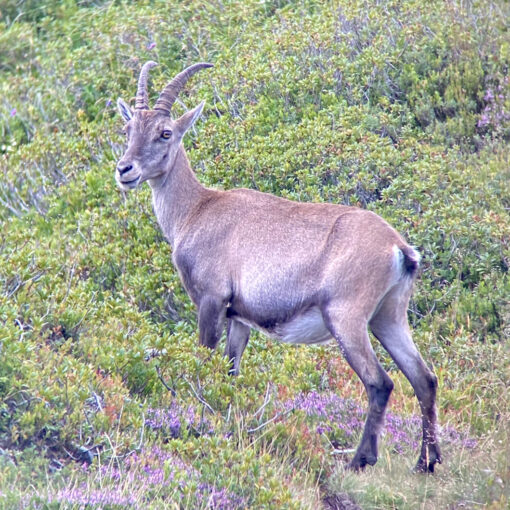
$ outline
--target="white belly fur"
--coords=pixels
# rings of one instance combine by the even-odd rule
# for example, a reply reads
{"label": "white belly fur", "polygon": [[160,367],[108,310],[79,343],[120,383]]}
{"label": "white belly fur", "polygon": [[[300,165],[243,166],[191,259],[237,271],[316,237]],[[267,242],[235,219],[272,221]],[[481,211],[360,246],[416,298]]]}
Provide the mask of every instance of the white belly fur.
{"label": "white belly fur", "polygon": [[332,338],[331,332],[327,329],[320,311],[316,306],[309,309],[301,314],[294,317],[289,321],[285,323],[276,325],[273,330],[269,331],[258,326],[239,317],[236,319],[253,328],[258,330],[271,337],[285,343],[298,344],[315,344],[329,342]]}
{"label": "white belly fur", "polygon": [[323,320],[322,314],[316,306],[293,318],[287,323],[279,325],[275,328],[275,332],[279,340],[286,343],[299,344],[308,344],[323,343],[332,339],[332,335],[326,326]]}

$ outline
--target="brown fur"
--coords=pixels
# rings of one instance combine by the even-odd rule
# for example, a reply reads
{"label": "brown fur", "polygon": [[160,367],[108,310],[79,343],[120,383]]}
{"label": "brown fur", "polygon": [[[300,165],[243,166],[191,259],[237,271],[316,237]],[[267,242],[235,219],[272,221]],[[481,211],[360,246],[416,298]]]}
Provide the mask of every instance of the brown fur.
{"label": "brown fur", "polygon": [[[436,436],[436,378],[423,361],[412,341],[407,319],[407,308],[420,257],[388,223],[372,212],[339,205],[295,202],[247,189],[220,191],[203,187],[195,177],[181,143],[182,137],[200,114],[203,104],[174,121],[162,111],[132,110],[119,99],[121,113],[127,121],[128,147],[117,166],[117,181],[122,189],[132,189],[147,180],[152,189],[154,209],[161,229],[172,247],[173,259],[186,289],[198,309],[199,335],[201,344],[215,349],[227,321],[228,328],[226,354],[232,362],[232,373],[236,374],[252,326],[284,342],[312,344],[334,338],[348,361],[365,385],[369,399],[369,408],[363,438],[349,467],[357,470],[376,463],[378,436],[393,383],[377,360],[369,340],[369,327],[413,385],[423,411],[423,443],[417,469],[432,471],[441,458]],[[163,138],[164,132],[172,132],[170,139]]]}

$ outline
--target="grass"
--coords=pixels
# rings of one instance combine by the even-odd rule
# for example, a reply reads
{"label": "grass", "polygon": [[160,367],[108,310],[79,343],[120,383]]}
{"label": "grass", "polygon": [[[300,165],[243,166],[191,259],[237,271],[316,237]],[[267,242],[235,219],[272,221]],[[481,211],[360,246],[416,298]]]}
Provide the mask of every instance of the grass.
{"label": "grass", "polygon": [[[271,1],[157,2],[0,0],[0,356],[0,508],[297,508],[510,508],[509,428],[510,333],[509,158],[510,121],[508,7],[507,2],[422,2]],[[148,59],[160,62],[149,81],[151,102],[173,74],[195,61],[212,61],[215,67],[190,81],[175,107],[177,115],[205,100],[204,115],[184,141],[199,181],[217,188],[248,187],[293,199],[356,205],[379,213],[400,231],[422,254],[422,269],[408,313],[417,346],[439,377],[439,413],[444,461],[433,477],[410,473],[416,459],[419,408],[410,386],[380,345],[373,346],[395,384],[377,466],[359,475],[344,469],[358,441],[367,398],[360,383],[334,346],[313,348],[279,345],[256,333],[249,342],[239,378],[230,378],[225,360],[198,347],[195,310],[182,287],[154,217],[148,188],[126,195],[117,190],[112,173],[125,145],[114,101],[134,95],[139,68]]]}

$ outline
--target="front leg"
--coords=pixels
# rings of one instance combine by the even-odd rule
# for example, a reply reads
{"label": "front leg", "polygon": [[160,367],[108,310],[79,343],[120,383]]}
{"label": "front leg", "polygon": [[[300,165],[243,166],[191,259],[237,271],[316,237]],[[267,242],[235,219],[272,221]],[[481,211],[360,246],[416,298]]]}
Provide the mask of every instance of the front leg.
{"label": "front leg", "polygon": [[248,341],[250,333],[250,328],[244,324],[235,320],[231,319],[228,321],[227,332],[227,341],[225,351],[225,355],[228,359],[231,366],[229,374],[234,375],[238,375],[241,358]]}
{"label": "front leg", "polygon": [[214,349],[221,337],[226,319],[226,305],[224,300],[215,296],[207,295],[200,300],[198,314],[199,336],[199,341],[201,345]]}

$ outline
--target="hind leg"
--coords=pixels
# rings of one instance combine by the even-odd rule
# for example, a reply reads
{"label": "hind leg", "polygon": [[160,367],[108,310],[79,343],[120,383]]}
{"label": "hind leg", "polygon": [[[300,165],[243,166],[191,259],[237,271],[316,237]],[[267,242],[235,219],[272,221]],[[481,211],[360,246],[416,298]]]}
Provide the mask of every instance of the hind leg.
{"label": "hind leg", "polygon": [[395,288],[384,300],[376,315],[370,320],[370,328],[375,336],[389,353],[411,384],[419,402],[422,414],[423,433],[421,451],[416,467],[417,472],[433,472],[436,463],[441,463],[441,455],[437,437],[437,412],[436,407],[437,377],[426,365],[413,342],[409,328],[407,318],[408,293]]}
{"label": "hind leg", "polygon": [[330,305],[322,312],[326,325],[338,343],[347,361],[360,378],[364,385],[368,395],[369,403],[367,416],[361,441],[352,460],[349,465],[350,469],[357,470],[364,469],[367,464],[372,465],[376,463],[378,455],[378,436],[384,420],[384,415],[391,392],[393,388],[393,383],[378,361],[370,343],[367,328],[367,320],[356,314],[355,309],[343,310]]}

